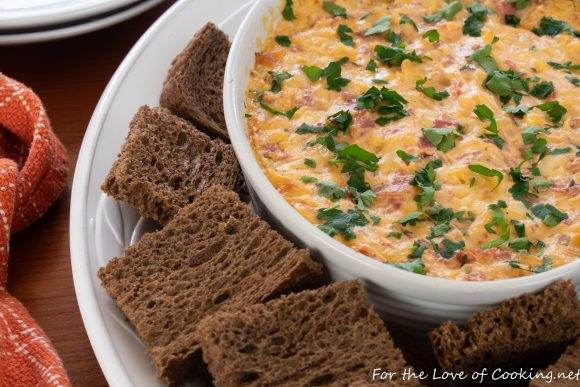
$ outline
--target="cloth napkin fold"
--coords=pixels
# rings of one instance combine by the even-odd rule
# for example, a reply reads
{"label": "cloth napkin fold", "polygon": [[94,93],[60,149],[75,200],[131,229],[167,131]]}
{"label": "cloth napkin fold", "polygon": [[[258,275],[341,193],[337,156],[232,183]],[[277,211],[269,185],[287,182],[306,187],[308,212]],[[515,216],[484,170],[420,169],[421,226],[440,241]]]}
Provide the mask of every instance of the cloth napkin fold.
{"label": "cloth napkin fold", "polygon": [[0,386],[66,386],[70,384],[61,361],[45,333],[36,323],[21,303],[9,294],[6,289],[7,280],[10,236],[33,222],[43,215],[59,196],[65,187],[67,182],[68,160],[66,150],[52,131],[50,123],[41,101],[30,89],[18,82],[0,74],[0,292]]}

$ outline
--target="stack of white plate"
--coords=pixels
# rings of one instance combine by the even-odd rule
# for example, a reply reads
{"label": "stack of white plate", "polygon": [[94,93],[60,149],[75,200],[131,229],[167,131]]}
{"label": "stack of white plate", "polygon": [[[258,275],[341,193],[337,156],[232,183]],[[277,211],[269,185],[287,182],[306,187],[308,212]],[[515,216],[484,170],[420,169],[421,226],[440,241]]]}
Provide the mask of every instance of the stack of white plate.
{"label": "stack of white plate", "polygon": [[0,45],[17,44],[46,41],[78,35],[106,27],[121,22],[147,10],[164,0],[0,0]]}

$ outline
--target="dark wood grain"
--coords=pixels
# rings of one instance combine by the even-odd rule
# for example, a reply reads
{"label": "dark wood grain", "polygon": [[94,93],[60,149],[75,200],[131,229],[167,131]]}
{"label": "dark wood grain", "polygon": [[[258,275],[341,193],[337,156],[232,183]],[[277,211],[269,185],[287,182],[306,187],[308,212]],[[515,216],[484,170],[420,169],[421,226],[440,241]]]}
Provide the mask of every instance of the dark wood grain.
{"label": "dark wood grain", "polygon": [[[0,47],[0,71],[5,74],[22,82],[33,88],[43,101],[55,131],[67,148],[70,156],[70,183],[84,132],[96,104],[108,81],[129,50],[144,32],[174,1],[167,1],[142,15],[113,27],[76,38],[40,44],[11,47]],[[72,383],[76,386],[102,386],[106,383],[89,343],[77,306],[70,266],[69,241],[69,217],[70,187],[61,198],[41,220],[13,237],[12,243],[8,290],[22,302],[47,333],[63,360]]]}

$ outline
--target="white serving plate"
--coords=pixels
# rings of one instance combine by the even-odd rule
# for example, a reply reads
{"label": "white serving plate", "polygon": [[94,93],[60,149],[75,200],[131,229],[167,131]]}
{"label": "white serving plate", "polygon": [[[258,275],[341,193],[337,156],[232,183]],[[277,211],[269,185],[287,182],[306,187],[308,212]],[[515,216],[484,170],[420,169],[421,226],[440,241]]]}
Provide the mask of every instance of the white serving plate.
{"label": "white serving plate", "polygon": [[27,28],[53,24],[62,23],[72,20],[94,16],[137,2],[138,0],[0,0],[0,28]]}
{"label": "white serving plate", "polygon": [[[78,303],[87,333],[104,375],[111,386],[163,386],[162,382],[155,377],[154,367],[146,355],[144,346],[116,306],[103,290],[96,276],[97,270],[111,258],[122,254],[124,248],[152,226],[141,219],[134,209],[118,203],[102,194],[100,186],[123,143],[130,119],[142,104],[157,105],[164,78],[172,60],[185,46],[194,34],[208,21],[213,21],[232,37],[240,24],[251,0],[181,0],[175,4],[146,32],[129,53],[112,78],[97,106],[87,129],[79,154],[73,183],[70,216],[70,235],[71,263]],[[202,385],[194,381],[193,385]]]}
{"label": "white serving plate", "polygon": [[370,258],[349,248],[327,235],[311,224],[289,205],[268,180],[256,160],[246,132],[244,101],[249,73],[254,63],[257,41],[265,36],[266,29],[281,18],[282,4],[280,0],[257,0],[239,29],[230,52],[225,74],[224,99],[225,116],[231,141],[248,184],[252,188],[253,200],[262,214],[321,258],[333,280],[358,278],[362,280],[371,301],[385,319],[423,330],[449,319],[464,322],[475,312],[521,294],[536,291],[561,278],[571,278],[580,290],[580,260],[540,274],[512,279],[492,281],[470,282],[428,277],[408,272]]}
{"label": "white serving plate", "polygon": [[102,29],[129,19],[146,11],[164,0],[143,0],[134,2],[130,6],[120,7],[110,12],[106,12],[86,17],[52,25],[14,30],[14,33],[9,30],[3,30],[5,21],[0,20],[0,45],[12,45],[41,42],[60,39],[80,35]]}

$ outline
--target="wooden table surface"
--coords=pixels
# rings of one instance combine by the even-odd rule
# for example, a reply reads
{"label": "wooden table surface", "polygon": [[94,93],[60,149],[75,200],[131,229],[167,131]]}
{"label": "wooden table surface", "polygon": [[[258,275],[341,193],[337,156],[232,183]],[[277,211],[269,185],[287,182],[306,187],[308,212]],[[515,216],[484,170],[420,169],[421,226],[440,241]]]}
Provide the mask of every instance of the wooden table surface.
{"label": "wooden table surface", "polygon": [[0,47],[0,72],[30,86],[41,98],[48,112],[54,130],[68,149],[70,161],[69,187],[52,209],[38,222],[14,236],[12,240],[8,288],[10,293],[22,302],[49,336],[61,357],[73,385],[94,387],[107,385],[92,350],[83,325],[76,300],[71,272],[69,248],[69,220],[70,186],[72,182],[74,167],[86,127],[100,96],[114,72],[130,49],[143,33],[174,1],[168,1],[135,18],[104,30],[65,40],[39,44],[10,47]]}

